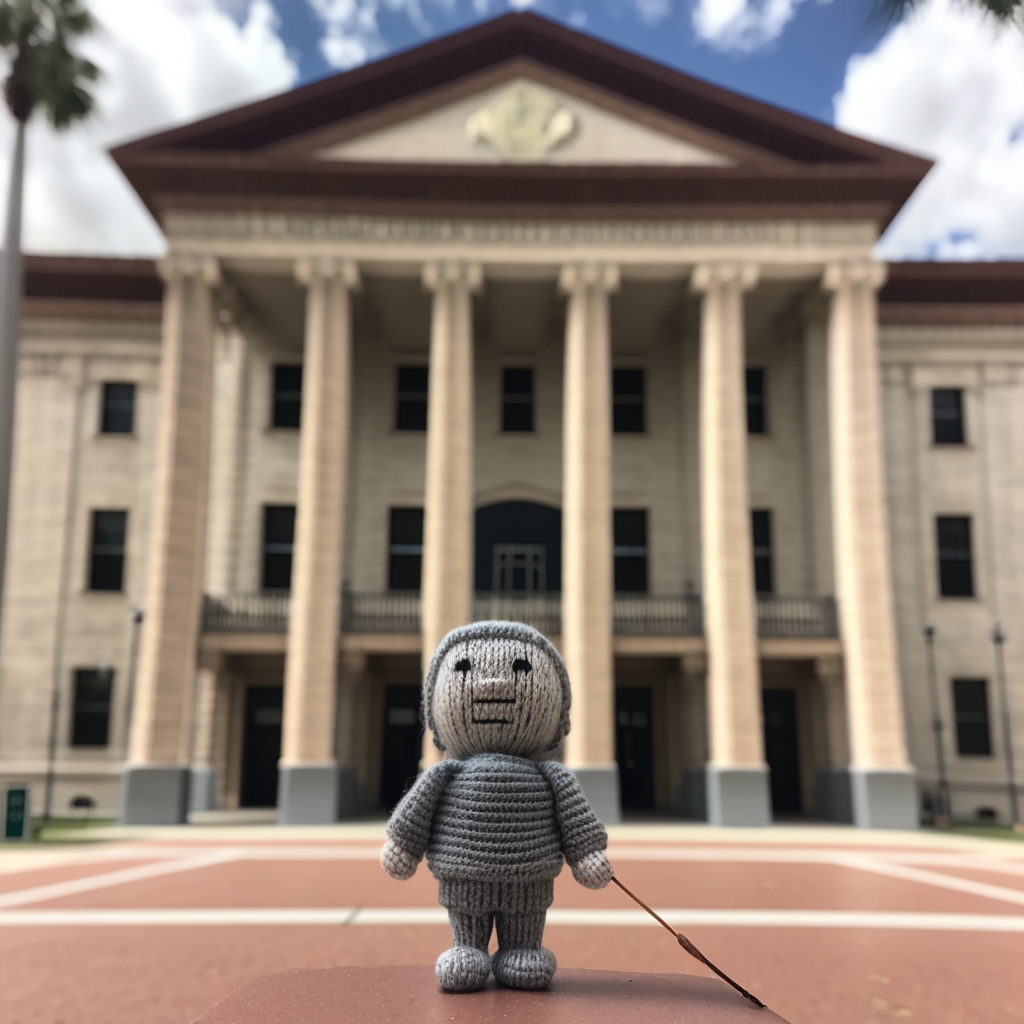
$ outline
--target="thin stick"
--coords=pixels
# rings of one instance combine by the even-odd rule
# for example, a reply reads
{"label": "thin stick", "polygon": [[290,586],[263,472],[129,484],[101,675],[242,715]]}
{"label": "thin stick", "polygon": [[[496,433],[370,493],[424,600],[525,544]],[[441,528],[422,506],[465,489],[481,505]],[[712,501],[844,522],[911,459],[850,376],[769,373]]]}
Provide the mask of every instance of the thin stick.
{"label": "thin stick", "polygon": [[706,958],[691,941],[671,927],[667,922],[626,887],[618,878],[613,876],[612,881],[668,931],[673,934],[683,949],[696,959],[701,962],[746,998],[760,1008],[767,1008],[765,1004],[756,997],[734,981]]}

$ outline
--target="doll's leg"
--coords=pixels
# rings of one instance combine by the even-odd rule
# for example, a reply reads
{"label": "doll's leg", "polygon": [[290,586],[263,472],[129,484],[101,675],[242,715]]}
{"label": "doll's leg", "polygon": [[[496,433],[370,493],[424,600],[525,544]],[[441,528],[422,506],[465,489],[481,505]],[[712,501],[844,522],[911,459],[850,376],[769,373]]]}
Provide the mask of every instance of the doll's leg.
{"label": "doll's leg", "polygon": [[496,978],[501,984],[518,989],[543,989],[550,983],[556,970],[556,959],[552,952],[541,945],[547,910],[541,910],[524,913],[501,912],[496,915],[499,948],[492,959],[492,968]]}
{"label": "doll's leg", "polygon": [[449,909],[449,917],[453,938],[454,947],[441,954],[436,963],[435,973],[443,988],[450,992],[465,992],[476,991],[484,987],[489,977],[491,968],[488,948],[494,917],[492,913],[472,914]]}

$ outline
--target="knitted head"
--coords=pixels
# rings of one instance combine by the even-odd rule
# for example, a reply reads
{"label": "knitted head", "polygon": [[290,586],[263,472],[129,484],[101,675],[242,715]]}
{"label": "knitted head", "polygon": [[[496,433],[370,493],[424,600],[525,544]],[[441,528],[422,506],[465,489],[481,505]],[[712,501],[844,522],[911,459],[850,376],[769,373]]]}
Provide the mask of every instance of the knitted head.
{"label": "knitted head", "polygon": [[485,621],[454,629],[444,637],[433,656],[424,682],[423,699],[425,719],[433,734],[435,745],[459,759],[487,751],[532,758],[555,748],[569,730],[570,687],[566,667],[554,646],[536,630],[519,622]]}

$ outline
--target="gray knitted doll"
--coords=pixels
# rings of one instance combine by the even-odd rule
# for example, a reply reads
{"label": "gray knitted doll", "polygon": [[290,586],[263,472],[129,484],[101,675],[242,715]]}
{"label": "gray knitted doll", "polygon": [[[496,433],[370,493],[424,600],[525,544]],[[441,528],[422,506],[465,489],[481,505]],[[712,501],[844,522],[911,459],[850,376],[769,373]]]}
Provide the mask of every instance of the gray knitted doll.
{"label": "gray knitted doll", "polygon": [[[482,989],[492,970],[500,984],[519,989],[539,989],[549,985],[556,968],[555,956],[541,945],[546,913],[553,897],[553,880],[567,860],[577,881],[591,889],[603,888],[612,878],[612,869],[604,853],[608,838],[572,772],[557,762],[538,759],[553,752],[569,729],[570,686],[564,663],[555,648],[536,630],[515,622],[480,622],[451,631],[441,642],[429,666],[423,689],[424,716],[437,744],[449,757],[423,772],[392,814],[380,862],[395,879],[411,878],[425,853],[430,870],[439,881],[439,902],[448,909],[454,945],[437,959],[435,972],[444,989],[457,993]],[[498,948],[492,959],[487,952],[493,925],[497,926]]]}

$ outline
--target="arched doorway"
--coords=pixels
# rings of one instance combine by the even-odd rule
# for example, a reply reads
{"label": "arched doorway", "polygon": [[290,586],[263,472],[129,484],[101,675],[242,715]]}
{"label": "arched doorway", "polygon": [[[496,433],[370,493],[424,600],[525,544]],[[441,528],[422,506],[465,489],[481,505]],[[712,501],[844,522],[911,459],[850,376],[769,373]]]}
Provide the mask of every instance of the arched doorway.
{"label": "arched doorway", "polygon": [[530,501],[511,501],[484,506],[477,510],[475,520],[475,589],[479,592],[509,591],[530,592],[557,592],[561,590],[561,509]]}

